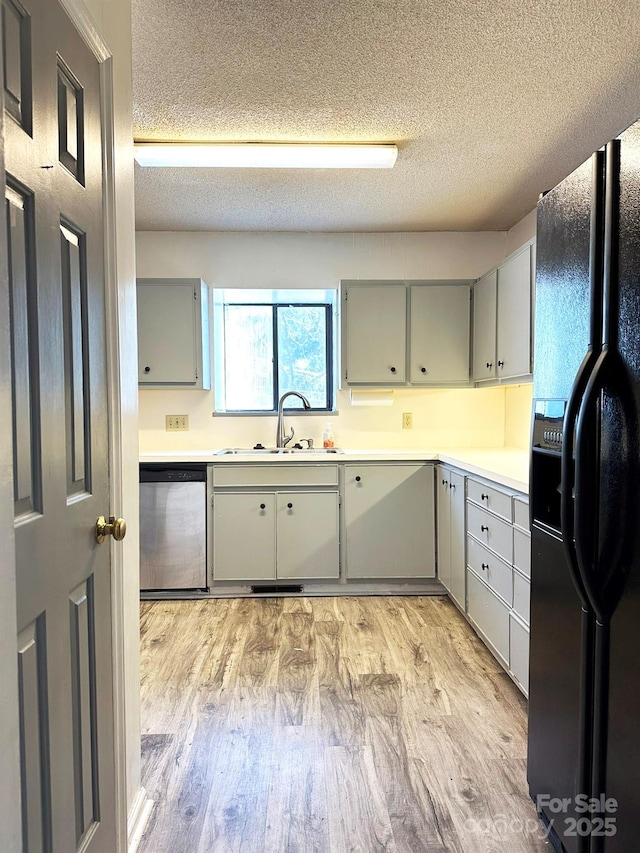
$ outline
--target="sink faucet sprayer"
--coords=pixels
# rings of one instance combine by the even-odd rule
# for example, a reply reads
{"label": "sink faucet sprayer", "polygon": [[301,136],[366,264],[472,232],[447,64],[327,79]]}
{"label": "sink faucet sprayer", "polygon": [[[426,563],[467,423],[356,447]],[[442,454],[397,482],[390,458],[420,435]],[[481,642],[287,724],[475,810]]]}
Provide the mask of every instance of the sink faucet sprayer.
{"label": "sink faucet sprayer", "polygon": [[292,426],[289,435],[285,435],[284,424],[284,417],[283,406],[284,402],[288,397],[293,396],[298,397],[302,402],[305,410],[310,410],[311,406],[308,400],[303,394],[294,391],[290,391],[283,394],[280,398],[278,405],[278,414],[276,440],[276,447],[283,448],[290,442],[294,435],[294,430]]}

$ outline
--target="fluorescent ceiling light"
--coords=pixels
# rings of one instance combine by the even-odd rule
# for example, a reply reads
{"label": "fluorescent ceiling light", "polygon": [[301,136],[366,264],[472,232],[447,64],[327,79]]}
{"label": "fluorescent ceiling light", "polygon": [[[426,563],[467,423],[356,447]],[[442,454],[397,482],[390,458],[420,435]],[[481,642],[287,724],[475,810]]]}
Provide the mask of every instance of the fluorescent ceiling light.
{"label": "fluorescent ceiling light", "polygon": [[274,144],[252,143],[218,144],[192,143],[135,143],[134,150],[135,159],[141,166],[152,167],[220,167],[243,168],[342,168],[392,168],[397,158],[397,145],[385,144]]}

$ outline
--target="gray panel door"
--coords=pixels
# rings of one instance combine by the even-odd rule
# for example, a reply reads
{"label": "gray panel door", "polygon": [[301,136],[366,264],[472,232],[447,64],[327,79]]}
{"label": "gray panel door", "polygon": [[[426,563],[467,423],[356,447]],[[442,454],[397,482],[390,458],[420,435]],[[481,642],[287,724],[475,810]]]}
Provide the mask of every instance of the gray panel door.
{"label": "gray panel door", "polygon": [[79,849],[108,853],[116,849],[109,540],[98,546],[94,536],[96,517],[109,514],[107,407],[105,368],[102,145],[99,65],[56,0],[3,0],[6,172],[6,236],[9,262],[18,620],[19,689],[21,733],[23,848],[29,851],[71,851]]}

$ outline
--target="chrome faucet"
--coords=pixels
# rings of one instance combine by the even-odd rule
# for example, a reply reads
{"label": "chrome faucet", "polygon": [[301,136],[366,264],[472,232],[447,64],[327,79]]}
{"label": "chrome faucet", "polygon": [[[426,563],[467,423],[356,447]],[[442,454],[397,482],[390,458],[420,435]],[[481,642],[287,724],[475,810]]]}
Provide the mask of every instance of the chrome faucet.
{"label": "chrome faucet", "polygon": [[285,435],[284,424],[284,417],[283,406],[284,402],[288,397],[293,396],[298,397],[302,402],[305,410],[310,410],[311,406],[307,398],[300,393],[294,391],[290,391],[283,394],[280,398],[278,405],[278,414],[276,440],[276,446],[283,449],[290,442],[294,435],[294,430],[291,426],[291,431],[289,435]]}

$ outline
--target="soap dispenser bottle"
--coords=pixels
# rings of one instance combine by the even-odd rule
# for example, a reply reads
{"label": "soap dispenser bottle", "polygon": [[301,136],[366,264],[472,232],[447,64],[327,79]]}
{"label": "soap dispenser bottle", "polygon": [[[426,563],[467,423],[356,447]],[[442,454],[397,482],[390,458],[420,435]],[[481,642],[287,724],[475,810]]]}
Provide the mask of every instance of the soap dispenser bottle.
{"label": "soap dispenser bottle", "polygon": [[334,448],[334,434],[331,423],[327,423],[325,430],[323,434],[323,446],[326,448]]}

